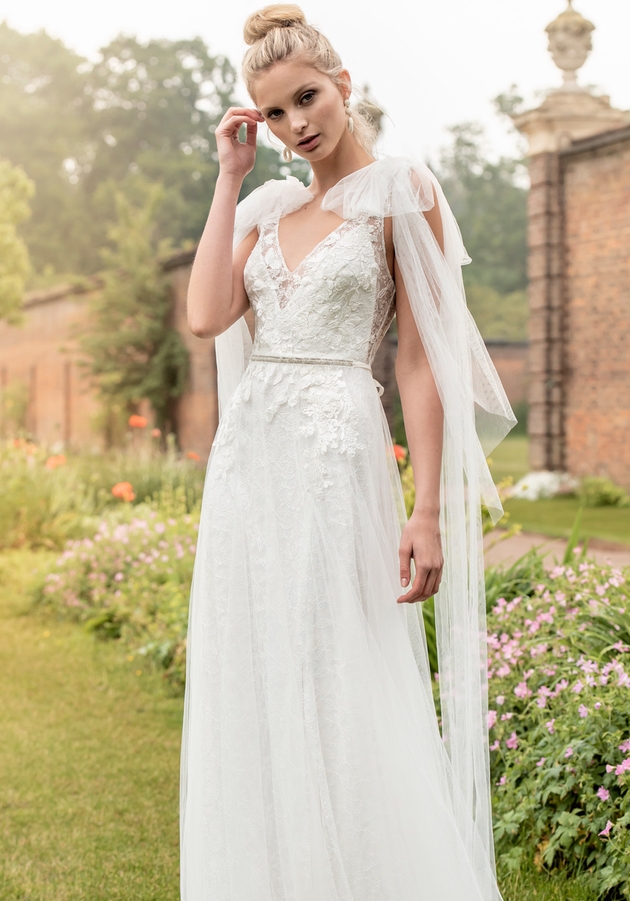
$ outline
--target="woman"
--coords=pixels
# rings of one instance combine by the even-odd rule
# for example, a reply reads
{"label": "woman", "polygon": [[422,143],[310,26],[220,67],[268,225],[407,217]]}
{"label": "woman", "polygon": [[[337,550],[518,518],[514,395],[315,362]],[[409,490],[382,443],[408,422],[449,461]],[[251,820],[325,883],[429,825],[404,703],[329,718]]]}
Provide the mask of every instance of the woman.
{"label": "woman", "polygon": [[[495,901],[500,898],[494,876],[488,783],[480,497],[498,514],[500,508],[478,435],[496,444],[515,420],[464,300],[460,266],[467,261],[459,232],[437,182],[425,167],[403,159],[374,160],[369,123],[350,107],[351,81],[334,49],[295,6],[280,5],[257,12],[246,23],[245,81],[256,108],[228,110],[216,132],[221,173],[190,278],[187,315],[194,334],[216,338],[221,418],[208,466],[191,599],[182,772],[182,899],[191,901]],[[396,368],[415,479],[416,503],[407,523],[390,437],[369,364],[395,314],[399,341]],[[236,207],[242,181],[254,165],[257,127],[264,122],[285,147],[285,160],[295,153],[311,163],[314,178],[308,188],[293,178],[266,183]],[[436,593],[442,735],[435,714],[420,607],[416,605]],[[256,321],[254,347],[243,316],[251,307]]]}

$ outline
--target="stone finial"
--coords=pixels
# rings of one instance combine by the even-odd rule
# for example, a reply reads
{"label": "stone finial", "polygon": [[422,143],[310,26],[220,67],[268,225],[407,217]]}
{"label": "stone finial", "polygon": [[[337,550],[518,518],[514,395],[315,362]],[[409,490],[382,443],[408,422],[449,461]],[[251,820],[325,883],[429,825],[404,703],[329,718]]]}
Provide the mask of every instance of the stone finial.
{"label": "stone finial", "polygon": [[547,26],[546,31],[549,36],[549,50],[555,63],[563,72],[564,78],[561,90],[584,90],[577,85],[577,71],[585,62],[592,48],[592,32],[596,27],[572,7],[572,0],[568,0],[568,7],[553,21]]}

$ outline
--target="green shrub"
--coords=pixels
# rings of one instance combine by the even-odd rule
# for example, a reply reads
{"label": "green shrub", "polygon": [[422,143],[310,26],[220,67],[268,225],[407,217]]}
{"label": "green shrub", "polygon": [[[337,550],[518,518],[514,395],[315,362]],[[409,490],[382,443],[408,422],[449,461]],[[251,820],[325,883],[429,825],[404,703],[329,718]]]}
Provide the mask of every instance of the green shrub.
{"label": "green shrub", "polygon": [[630,506],[630,498],[624,489],[614,484],[610,479],[599,477],[586,477],[582,479],[580,487],[580,495],[583,505],[587,507],[620,506],[619,507]]}
{"label": "green shrub", "polygon": [[588,562],[559,566],[541,581],[530,595],[498,599],[489,616],[489,658],[491,762],[495,789],[495,837],[501,865],[516,870],[523,865],[534,865],[543,870],[562,870],[572,876],[580,875],[586,886],[601,895],[611,891],[630,897],[630,678],[625,667],[630,647],[624,639],[630,628],[626,580],[620,571]]}
{"label": "green shrub", "polygon": [[204,472],[190,460],[182,457],[172,448],[166,453],[143,443],[132,441],[126,451],[113,451],[103,455],[91,454],[50,456],[46,449],[24,440],[4,442],[0,449],[0,548],[29,547],[61,550],[67,540],[83,538],[94,533],[104,512],[121,507],[123,502],[112,494],[113,485],[128,481],[133,488],[134,504],[154,500],[168,488],[182,488],[185,493],[187,510],[191,512],[200,502]]}

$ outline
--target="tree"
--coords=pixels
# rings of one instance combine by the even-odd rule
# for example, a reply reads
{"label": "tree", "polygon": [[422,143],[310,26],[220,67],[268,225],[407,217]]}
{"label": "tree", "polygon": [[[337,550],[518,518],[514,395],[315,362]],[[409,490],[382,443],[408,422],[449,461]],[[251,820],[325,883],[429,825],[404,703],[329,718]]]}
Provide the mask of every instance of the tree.
{"label": "tree", "polygon": [[188,371],[188,353],[181,337],[170,325],[171,305],[170,285],[159,260],[171,249],[169,240],[154,241],[156,213],[163,196],[161,185],[146,185],[144,204],[138,207],[132,205],[121,191],[114,198],[118,219],[107,231],[113,247],[101,251],[107,267],[103,272],[104,286],[93,303],[94,329],[80,340],[87,359],[86,364],[95,382],[106,413],[106,437],[112,438],[118,430],[117,425],[135,411],[141,399],[148,399],[156,413],[157,425],[163,429],[172,424],[171,403],[183,392]]}
{"label": "tree", "polygon": [[[469,305],[485,337],[522,338],[526,337],[527,305],[526,297],[527,275],[527,191],[520,183],[525,168],[521,159],[500,158],[498,162],[490,162],[485,155],[483,145],[483,128],[475,123],[463,123],[450,129],[453,139],[451,145],[443,151],[438,169],[442,185],[461,229],[464,242],[473,262],[463,270]],[[513,97],[503,99],[505,104],[516,102]]]}
{"label": "tree", "polygon": [[[0,22],[0,154],[23,167],[38,186],[33,217],[24,232],[35,270],[34,283],[65,279],[70,273],[91,274],[101,266],[99,250],[106,242],[106,222],[117,216],[113,196],[121,189],[135,205],[142,203],[146,182],[162,182],[163,199],[156,213],[155,233],[158,238],[170,238],[175,247],[195,244],[202,232],[219,170],[213,131],[226,108],[234,102],[235,69],[224,57],[211,54],[201,38],[183,41],[153,40],[143,43],[132,37],[120,35],[100,50],[100,58],[94,65],[42,31],[28,35],[13,30]],[[278,177],[284,165],[276,151],[260,146],[256,166],[243,185],[243,196],[269,178]],[[288,169],[304,179],[304,164],[294,163]]]}
{"label": "tree", "polygon": [[17,225],[28,218],[31,212],[28,201],[34,192],[34,185],[21,168],[13,166],[8,160],[0,158],[0,318],[16,325],[21,319],[21,306],[25,283],[29,270],[29,260],[27,248],[23,240],[18,234]]}

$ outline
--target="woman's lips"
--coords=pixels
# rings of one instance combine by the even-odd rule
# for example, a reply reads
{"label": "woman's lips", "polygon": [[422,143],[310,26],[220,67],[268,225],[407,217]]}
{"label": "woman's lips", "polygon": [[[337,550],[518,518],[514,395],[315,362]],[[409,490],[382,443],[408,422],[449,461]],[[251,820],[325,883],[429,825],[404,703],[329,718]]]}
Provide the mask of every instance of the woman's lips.
{"label": "woman's lips", "polygon": [[318,144],[320,139],[320,135],[318,133],[317,135],[311,136],[298,143],[299,150],[309,151],[315,148]]}

